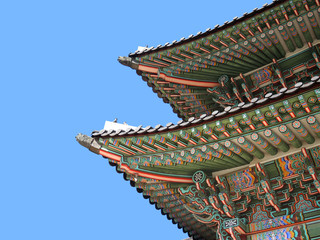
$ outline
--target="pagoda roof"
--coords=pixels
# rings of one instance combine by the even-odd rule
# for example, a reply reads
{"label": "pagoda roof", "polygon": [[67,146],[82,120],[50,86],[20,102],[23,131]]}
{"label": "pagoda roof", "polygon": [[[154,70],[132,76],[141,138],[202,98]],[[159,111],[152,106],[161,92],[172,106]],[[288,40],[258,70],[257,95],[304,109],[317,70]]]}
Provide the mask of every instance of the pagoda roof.
{"label": "pagoda roof", "polygon": [[[225,111],[203,116],[199,119],[191,118],[187,121],[181,121],[176,124],[169,123],[165,126],[129,128],[125,130],[108,131],[104,129],[100,131],[93,131],[92,138],[81,135],[76,136],[79,143],[96,153],[108,158],[110,165],[116,167],[117,172],[124,174],[124,179],[129,180],[131,185],[157,208],[170,220],[196,239],[215,239],[216,231],[214,225],[203,222],[194,211],[196,205],[190,204],[189,193],[192,189],[194,178],[192,174],[196,171],[202,171],[208,174],[209,181],[215,182],[215,179],[226,179],[229,187],[233,186],[229,176],[237,176],[245,171],[251,171],[256,182],[259,177],[259,169],[263,168],[275,188],[281,187],[280,179],[298,179],[300,175],[285,172],[281,172],[282,159],[292,158],[293,159],[302,158],[301,147],[317,154],[319,141],[312,131],[310,117],[320,122],[320,78],[316,76],[303,83],[296,83],[294,89],[282,89],[279,94],[269,94],[265,98],[235,107]],[[235,195],[230,193],[236,203],[234,207],[239,213],[243,212],[253,214],[257,211],[257,207],[264,204],[255,199],[252,211],[240,204],[240,200],[260,189],[256,185],[243,189]],[[258,109],[266,119],[260,119],[256,122],[247,121],[246,126],[240,124],[239,117],[248,116],[250,120],[254,119],[252,113],[257,114]],[[276,145],[266,136],[266,131],[281,137],[282,145]],[[238,128],[241,132],[232,131],[228,123],[231,117],[239,123]],[[288,129],[298,141],[292,142],[281,132],[281,128]],[[294,125],[301,126],[307,131],[308,139],[301,137],[299,132]],[[284,202],[288,201],[280,190],[277,198]],[[223,131],[217,131],[218,124],[227,126]],[[190,136],[187,141],[181,137],[186,133]],[[300,196],[297,186],[296,191],[291,193],[295,196]],[[267,114],[274,108],[278,114]],[[263,140],[270,148],[263,148]],[[262,138],[262,143],[256,142],[257,138]],[[289,110],[284,113],[280,108],[285,108]],[[305,177],[309,182],[309,175],[305,173]],[[310,187],[310,191],[314,194],[315,189]],[[237,148],[241,149],[236,156]],[[271,212],[276,209],[264,210]],[[228,144],[235,145],[233,149]],[[265,120],[267,125],[261,123]],[[169,139],[170,133],[173,138]],[[173,148],[168,147],[171,143]],[[211,159],[205,160],[206,156]],[[211,137],[216,135],[217,139]],[[229,136],[224,135],[229,132]],[[250,150],[251,146],[255,150]],[[210,155],[205,155],[206,151]],[[320,168],[319,163],[316,168]],[[310,195],[306,195],[307,200]],[[288,102],[290,106],[286,106]],[[293,109],[293,113],[289,109]]]}
{"label": "pagoda roof", "polygon": [[[302,200],[307,201],[311,207],[305,213],[309,219],[315,218],[316,214],[308,216],[308,211],[318,211],[319,199],[315,198],[320,190],[320,184],[314,171],[320,171],[319,145],[320,133],[320,5],[319,1],[297,0],[277,0],[273,2],[222,25],[171,43],[143,49],[129,54],[129,57],[118,57],[121,63],[135,69],[142,78],[164,102],[169,103],[182,120],[176,123],[169,123],[165,125],[149,126],[106,128],[92,132],[91,137],[80,134],[76,137],[79,143],[93,152],[107,158],[110,165],[115,167],[146,199],[182,229],[195,239],[216,239],[218,228],[213,215],[218,215],[226,218],[245,217],[250,220],[245,224],[252,224],[254,216],[257,212],[262,211],[271,218],[281,216],[282,206],[292,213],[301,211],[295,207]],[[250,184],[241,180],[245,174],[251,180]],[[285,167],[292,162],[296,163],[295,169]],[[224,192],[230,200],[225,200]],[[202,194],[209,193],[207,197]]]}
{"label": "pagoda roof", "polygon": [[185,120],[191,117],[199,118],[202,114],[210,114],[216,110],[220,110],[229,106],[235,106],[241,102],[247,102],[256,97],[261,98],[270,91],[278,92],[283,87],[292,88],[294,84],[299,81],[306,68],[309,75],[313,76],[319,74],[319,69],[313,55],[319,49],[320,31],[318,25],[319,5],[319,1],[277,0],[270,4],[266,4],[262,7],[222,25],[183,39],[155,47],[147,48],[140,48],[134,53],[130,53],[128,57],[119,57],[119,62],[136,70],[152,89],[165,103],[169,103],[175,113],[181,118]]}

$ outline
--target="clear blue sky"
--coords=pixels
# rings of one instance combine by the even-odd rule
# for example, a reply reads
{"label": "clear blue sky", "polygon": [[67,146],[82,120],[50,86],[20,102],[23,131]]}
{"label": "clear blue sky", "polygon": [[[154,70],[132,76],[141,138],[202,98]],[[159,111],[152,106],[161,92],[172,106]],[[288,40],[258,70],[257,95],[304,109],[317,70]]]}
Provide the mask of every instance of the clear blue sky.
{"label": "clear blue sky", "polygon": [[78,144],[75,139],[76,134],[80,132],[89,135],[92,130],[102,129],[105,120],[113,120],[116,116],[120,122],[125,121],[131,125],[153,126],[179,120],[168,105],[163,103],[141,79],[134,71],[117,63],[117,56],[124,56],[144,45],[155,46],[197,33],[250,11],[256,7],[260,7],[268,0],[226,1],[166,1],[35,1],[4,1],[0,4],[1,36],[0,104],[1,108],[0,120],[1,124],[0,186],[1,192],[0,203],[0,239],[7,240],[66,240],[74,239],[81,240],[132,239],[147,240],[168,239],[178,240],[188,237],[139,194],[101,157],[90,152]]}

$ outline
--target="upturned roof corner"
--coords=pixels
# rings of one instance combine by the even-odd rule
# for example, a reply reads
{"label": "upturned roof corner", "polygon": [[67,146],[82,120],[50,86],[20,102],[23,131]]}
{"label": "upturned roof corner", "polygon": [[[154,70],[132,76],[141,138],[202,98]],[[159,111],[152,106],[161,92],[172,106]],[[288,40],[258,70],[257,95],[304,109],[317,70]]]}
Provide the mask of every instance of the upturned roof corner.
{"label": "upturned roof corner", "polygon": [[101,145],[93,138],[83,134],[79,133],[76,137],[76,139],[80,145],[84,146],[84,147],[97,154],[99,154],[99,150],[101,149]]}
{"label": "upturned roof corner", "polygon": [[120,63],[125,66],[127,66],[133,69],[137,70],[139,65],[138,63],[134,61],[131,57],[121,56],[119,56],[118,59],[119,63]]}

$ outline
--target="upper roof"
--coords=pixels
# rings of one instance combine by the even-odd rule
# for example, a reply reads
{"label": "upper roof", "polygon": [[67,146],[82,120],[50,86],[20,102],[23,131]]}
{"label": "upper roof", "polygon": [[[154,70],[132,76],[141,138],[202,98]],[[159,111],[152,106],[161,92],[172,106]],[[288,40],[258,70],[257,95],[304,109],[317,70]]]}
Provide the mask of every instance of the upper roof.
{"label": "upper roof", "polygon": [[318,17],[319,11],[318,1],[284,0],[278,0],[270,4],[266,4],[262,7],[224,24],[185,39],[161,46],[148,48],[129,54],[129,57],[118,57],[121,63],[135,69],[142,78],[165,103],[170,103],[173,110],[180,117],[185,120],[191,117],[199,118],[203,114],[210,114],[215,111],[231,106],[235,106],[242,102],[249,102],[253,98],[263,98],[265,94],[271,91],[276,93],[283,87],[290,88],[294,87],[294,83],[301,79],[306,67],[309,75],[314,75],[313,71],[318,71],[313,54],[315,47],[319,42],[320,36]]}

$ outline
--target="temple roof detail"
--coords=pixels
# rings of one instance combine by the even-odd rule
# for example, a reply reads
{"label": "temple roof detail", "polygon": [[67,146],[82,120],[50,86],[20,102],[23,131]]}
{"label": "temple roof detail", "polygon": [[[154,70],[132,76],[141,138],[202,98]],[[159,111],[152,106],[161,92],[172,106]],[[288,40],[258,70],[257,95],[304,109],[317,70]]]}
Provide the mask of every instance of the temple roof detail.
{"label": "temple roof detail", "polygon": [[[158,126],[124,130],[110,131],[102,130],[93,132],[91,137],[78,135],[77,140],[90,150],[108,159],[110,164],[115,167],[119,173],[124,173],[124,178],[130,181],[133,186],[158,209],[181,228],[197,239],[211,239],[217,234],[214,222],[203,217],[204,212],[199,212],[198,205],[207,203],[194,203],[193,197],[197,198],[192,187],[195,180],[194,172],[201,171],[206,174],[207,184],[212,187],[221,181],[224,186],[228,186],[228,195],[233,200],[225,206],[232,206],[233,212],[229,212],[219,200],[211,200],[220,202],[216,206],[221,215],[231,217],[249,213],[253,216],[260,208],[277,215],[289,199],[289,193],[299,198],[300,184],[296,179],[309,179],[308,166],[312,166],[316,169],[320,168],[320,162],[311,163],[308,159],[303,168],[296,169],[297,165],[291,165],[291,161],[305,161],[305,156],[314,156],[310,159],[317,159],[320,131],[312,129],[320,129],[320,88],[320,77],[314,77],[305,83],[298,82],[293,89],[282,89],[280,94],[270,94],[265,98],[246,104],[240,104],[236,109],[230,108],[228,112],[218,112],[214,114],[203,116],[199,119],[192,118],[187,121],[181,121],[177,124],[169,123],[166,127]],[[269,183],[275,191],[268,202],[264,202],[263,197],[255,198],[251,194],[263,194],[263,187],[257,184],[264,179],[261,175],[268,175]],[[319,191],[316,186],[309,185],[310,195],[300,196],[304,199],[308,199]],[[309,199],[312,211],[318,205]],[[287,180],[288,187],[294,189],[287,192],[284,187]],[[298,185],[290,185],[290,181],[296,181]],[[247,177],[252,178],[252,183],[247,182]],[[307,149],[303,152],[300,148]],[[214,191],[226,191],[222,189]]]}
{"label": "temple roof detail", "polygon": [[104,129],[93,131],[90,137],[79,133],[76,138],[81,145],[102,156],[140,193],[164,215],[195,239],[226,239],[239,240],[242,236],[254,239],[265,239],[270,230],[280,240],[294,233],[300,237],[291,239],[317,239],[320,234],[307,224],[320,219],[320,97],[320,0],[276,0],[273,2],[222,25],[183,39],[155,47],[144,47],[126,57],[119,57],[118,62],[135,70],[163,101],[170,104],[173,110],[181,118],[180,122],[154,126],[131,126],[107,121]]}
{"label": "temple roof detail", "polygon": [[275,1],[271,4],[263,7],[223,25],[191,37],[153,48],[148,48],[131,54],[127,57],[119,57],[119,62],[136,70],[153,90],[164,102],[169,103],[177,115],[185,120],[191,117],[199,118],[203,114],[209,114],[215,111],[244,102],[250,102],[252,98],[261,98],[269,92],[278,92],[282,88],[292,88],[296,82],[305,81],[307,77],[318,74],[320,65],[317,61],[319,52],[318,44],[320,39],[319,20],[319,1],[296,1]]}

